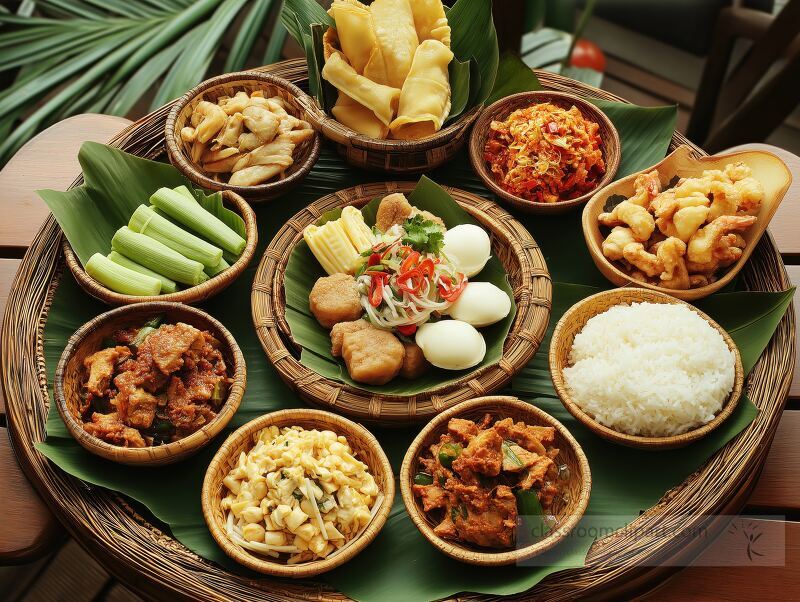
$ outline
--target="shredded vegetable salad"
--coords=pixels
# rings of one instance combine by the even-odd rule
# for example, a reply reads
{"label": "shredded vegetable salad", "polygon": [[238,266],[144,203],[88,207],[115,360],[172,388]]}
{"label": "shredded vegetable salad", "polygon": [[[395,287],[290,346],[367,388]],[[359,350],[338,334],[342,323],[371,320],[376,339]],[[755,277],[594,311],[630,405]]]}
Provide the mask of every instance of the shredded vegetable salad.
{"label": "shredded vegetable salad", "polygon": [[505,120],[491,122],[489,138],[484,149],[484,158],[489,164],[499,186],[512,194],[534,202],[553,203],[578,197],[595,188],[606,170],[602,152],[598,124],[584,118],[578,108],[574,106],[567,110],[549,103],[541,103],[512,112]]}
{"label": "shredded vegetable salad", "polygon": [[442,312],[454,303],[466,286],[467,278],[441,253],[431,253],[407,243],[403,230],[395,225],[386,234],[378,234],[372,248],[362,253],[362,262],[355,274],[362,305],[370,322],[379,328],[390,329],[408,337],[412,336],[420,325],[428,321],[434,312]]}

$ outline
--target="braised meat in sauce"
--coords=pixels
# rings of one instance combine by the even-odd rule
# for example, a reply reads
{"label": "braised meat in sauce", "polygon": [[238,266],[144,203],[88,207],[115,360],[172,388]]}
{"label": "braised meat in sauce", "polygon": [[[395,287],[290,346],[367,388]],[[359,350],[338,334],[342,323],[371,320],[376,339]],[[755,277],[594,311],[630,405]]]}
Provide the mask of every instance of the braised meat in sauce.
{"label": "braised meat in sauce", "polygon": [[450,419],[446,432],[418,458],[419,471],[414,478],[413,493],[420,500],[424,512],[437,524],[433,530],[439,537],[491,548],[509,548],[515,544],[517,527],[522,515],[536,514],[543,517],[551,514],[555,500],[561,493],[563,479],[569,477],[565,466],[559,467],[555,461],[560,451],[554,447],[555,429],[551,427],[533,426],[507,418],[495,421],[492,415],[486,414],[480,422],[459,418]]}
{"label": "braised meat in sauce", "polygon": [[219,342],[212,334],[185,323],[161,324],[163,318],[157,317],[139,328],[119,329],[105,342],[106,346],[84,359],[85,373],[77,419],[81,420],[85,431],[109,443],[125,447],[139,448],[168,443],[186,437],[214,419],[227,394],[231,381]]}

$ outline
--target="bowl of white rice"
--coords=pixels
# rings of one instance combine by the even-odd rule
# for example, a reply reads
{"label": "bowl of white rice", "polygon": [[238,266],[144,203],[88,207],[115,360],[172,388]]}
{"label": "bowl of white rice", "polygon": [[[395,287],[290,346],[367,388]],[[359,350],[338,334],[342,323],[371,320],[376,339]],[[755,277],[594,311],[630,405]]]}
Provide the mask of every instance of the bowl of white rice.
{"label": "bowl of white rice", "polygon": [[627,446],[649,449],[667,449],[685,446],[711,432],[732,413],[738,403],[743,385],[743,370],[738,349],[726,331],[700,310],[667,294],[638,288],[624,288],[603,292],[584,299],[565,313],[554,330],[549,353],[550,371],[556,391],[567,410],[581,422],[602,437]]}

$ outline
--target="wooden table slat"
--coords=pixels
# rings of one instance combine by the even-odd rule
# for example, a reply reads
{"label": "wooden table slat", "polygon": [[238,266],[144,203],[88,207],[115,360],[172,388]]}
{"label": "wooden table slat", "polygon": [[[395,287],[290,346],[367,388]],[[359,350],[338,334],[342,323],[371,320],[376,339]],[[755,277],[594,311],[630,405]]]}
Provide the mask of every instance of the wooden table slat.
{"label": "wooden table slat", "polygon": [[761,475],[748,502],[748,506],[778,512],[789,510],[794,511],[800,510],[800,444],[800,410],[786,410],[780,422]]}

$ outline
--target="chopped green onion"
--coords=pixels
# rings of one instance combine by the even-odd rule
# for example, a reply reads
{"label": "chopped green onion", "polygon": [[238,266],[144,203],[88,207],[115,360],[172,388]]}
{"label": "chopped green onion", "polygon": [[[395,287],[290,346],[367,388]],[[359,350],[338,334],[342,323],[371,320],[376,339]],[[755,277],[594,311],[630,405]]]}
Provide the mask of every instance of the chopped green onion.
{"label": "chopped green onion", "polygon": [[158,214],[151,208],[141,204],[131,216],[128,226],[134,231],[151,237],[190,259],[198,261],[207,267],[217,266],[222,258],[222,249],[213,245],[181,228]]}
{"label": "chopped green onion", "polygon": [[131,260],[115,251],[111,251],[107,256],[108,259],[117,264],[139,273],[144,274],[157,279],[161,281],[161,294],[173,293],[177,291],[177,285],[174,281]]}
{"label": "chopped green onion", "polygon": [[183,284],[194,286],[208,279],[207,275],[203,271],[204,267],[202,263],[189,259],[158,241],[145,235],[135,232],[127,227],[122,227],[117,231],[112,239],[112,249],[145,266]]}
{"label": "chopped green onion", "polygon": [[108,288],[118,293],[137,296],[151,296],[158,295],[161,290],[161,280],[142,274],[120,265],[110,260],[100,253],[94,253],[86,263],[85,268],[87,274]]}
{"label": "chopped green onion", "polygon": [[216,276],[218,274],[229,268],[230,264],[222,257],[216,266],[206,266],[204,270],[206,274],[210,277]]}
{"label": "chopped green onion", "polygon": [[150,202],[159,209],[179,222],[226,250],[238,256],[244,249],[247,243],[243,238],[218,218],[203,208],[199,203],[191,201],[183,194],[167,188],[161,188],[151,195]]}
{"label": "chopped green onion", "polygon": [[414,484],[419,485],[430,485],[433,483],[433,479],[432,475],[423,472],[415,473],[414,480]]}

